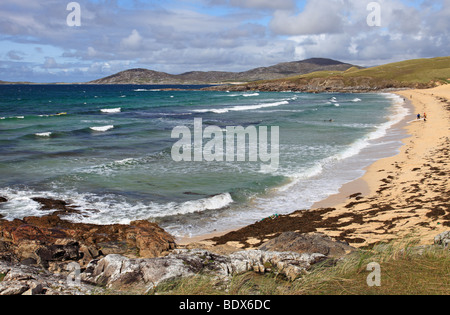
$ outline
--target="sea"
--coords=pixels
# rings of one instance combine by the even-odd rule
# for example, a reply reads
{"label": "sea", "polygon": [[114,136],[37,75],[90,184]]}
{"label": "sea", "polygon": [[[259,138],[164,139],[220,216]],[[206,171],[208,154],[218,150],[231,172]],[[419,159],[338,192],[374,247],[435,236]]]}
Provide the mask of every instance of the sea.
{"label": "sea", "polygon": [[[402,130],[393,128],[411,113],[403,99],[396,95],[387,93],[348,94],[332,93],[312,94],[293,92],[258,92],[202,91],[199,86],[99,85],[0,85],[0,195],[9,201],[0,204],[0,215],[9,220],[31,216],[43,216],[53,211],[43,211],[32,198],[43,197],[66,201],[82,211],[64,218],[76,222],[100,224],[127,224],[136,220],[149,220],[158,224],[176,237],[193,237],[238,228],[272,216],[310,208],[313,204],[338,192],[341,186],[362,176],[365,168],[379,158],[395,155],[402,145]],[[276,126],[279,131],[279,166],[269,171],[261,168],[261,161],[243,160],[175,161],[172,148],[181,139],[173,136],[175,128],[194,130],[194,121],[201,118],[203,128],[214,126],[225,133],[228,126],[267,127],[268,133]]]}

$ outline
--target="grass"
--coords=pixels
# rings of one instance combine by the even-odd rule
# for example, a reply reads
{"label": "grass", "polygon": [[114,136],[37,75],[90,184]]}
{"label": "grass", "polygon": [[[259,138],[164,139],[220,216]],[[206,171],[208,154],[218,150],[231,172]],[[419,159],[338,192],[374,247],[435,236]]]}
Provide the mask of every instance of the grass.
{"label": "grass", "polygon": [[[339,295],[433,295],[450,294],[450,251],[439,247],[429,248],[422,251],[408,245],[402,248],[396,245],[383,245],[375,248],[371,251],[360,251],[332,268],[322,268],[299,280],[290,287],[293,294]],[[368,287],[367,279],[371,272],[367,270],[367,265],[372,262],[377,262],[381,268],[380,278],[381,286]]]}
{"label": "grass", "polygon": [[256,83],[266,83],[289,82],[299,84],[304,84],[313,79],[337,79],[343,81],[346,86],[357,86],[363,84],[384,88],[389,87],[431,87],[435,82],[444,83],[450,83],[450,57],[437,57],[439,58],[409,60],[370,68],[360,69],[353,67],[345,71],[320,71],[284,79],[260,81]]}
{"label": "grass", "polygon": [[[218,280],[206,275],[199,275],[191,278],[169,282],[159,286],[151,293],[162,295],[300,295],[450,295],[450,251],[439,246],[421,247],[415,247],[413,242],[403,244],[387,244],[377,246],[370,250],[359,250],[332,266],[320,265],[306,275],[292,282],[274,273],[263,274],[247,273],[234,276],[230,281]],[[367,265],[374,262],[378,263],[381,269],[380,277],[381,281],[381,286],[368,287],[367,280],[373,270],[367,271]]]}

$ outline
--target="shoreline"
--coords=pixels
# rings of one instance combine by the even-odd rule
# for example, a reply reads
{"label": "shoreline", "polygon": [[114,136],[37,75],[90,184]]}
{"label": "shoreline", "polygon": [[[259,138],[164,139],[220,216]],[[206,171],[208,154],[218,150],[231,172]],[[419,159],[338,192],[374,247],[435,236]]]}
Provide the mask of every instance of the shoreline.
{"label": "shoreline", "polygon": [[[389,133],[401,129],[403,133],[401,139],[403,144],[398,154],[378,159],[365,168],[365,174],[360,178],[343,185],[338,193],[314,204],[310,209],[298,211],[271,222],[259,223],[236,230],[221,232],[196,237],[191,239],[185,238],[176,242],[183,246],[196,246],[219,247],[225,245],[229,247],[250,248],[257,246],[289,229],[300,231],[323,233],[339,240],[344,240],[356,248],[411,235],[419,236],[421,243],[427,244],[431,242],[434,236],[450,228],[450,209],[448,197],[444,197],[448,191],[448,177],[444,175],[449,174],[448,151],[442,152],[439,147],[448,148],[449,140],[446,136],[450,127],[450,105],[446,110],[445,105],[450,99],[450,85],[425,90],[399,90],[390,92],[405,99],[407,103],[414,111],[389,129]],[[293,218],[306,217],[313,214],[320,215],[320,220],[311,222],[309,229]],[[427,113],[428,121],[416,121],[415,117],[417,113]],[[336,220],[334,226],[329,226],[326,221],[332,218]],[[422,200],[420,196],[427,196],[427,200]],[[442,174],[435,178],[435,173]],[[435,162],[439,157],[441,162]],[[423,170],[425,165],[429,170]],[[296,223],[299,228],[295,229]]]}
{"label": "shoreline", "polygon": [[[407,129],[409,118],[415,115],[416,109],[413,103],[409,100],[405,98],[405,104],[408,110],[412,111],[411,113],[406,115],[401,121],[392,126],[389,130],[390,134],[397,132],[401,134],[393,137],[403,144],[398,148],[398,152],[394,154],[378,158],[363,169],[364,173],[362,176],[352,181],[341,186],[338,193],[334,194],[323,200],[317,202],[309,209],[328,208],[337,206],[347,201],[352,194],[359,194],[359,197],[365,197],[375,192],[374,187],[371,188],[367,176],[367,174],[373,165],[379,161],[387,158],[391,158],[401,154],[401,151],[405,144],[405,140],[411,136]],[[404,97],[394,91],[393,93],[402,97]],[[389,137],[389,134],[383,137],[384,138]]]}
{"label": "shoreline", "polygon": [[[304,210],[305,211],[322,208],[329,208],[345,202],[350,195],[357,193],[361,196],[365,196],[371,193],[368,183],[363,179],[369,167],[378,160],[395,155],[400,153],[390,152],[385,156],[374,158],[375,161],[366,166],[361,169],[365,174],[340,186],[338,192],[316,202],[309,208]],[[246,226],[242,226],[237,228],[220,231],[193,236],[185,236],[177,238],[177,244],[184,246],[197,243],[207,243],[210,239],[223,236],[229,233],[237,231]],[[393,125],[388,129],[388,133],[399,132],[402,134],[394,137],[397,141],[402,142],[406,138],[410,136],[405,129],[409,118],[407,114],[398,122]],[[373,158],[373,152],[364,152],[364,151],[371,148],[367,148],[362,150],[358,155],[364,157]],[[413,112],[416,110],[413,105],[408,99],[402,106]],[[385,141],[389,134],[386,135],[375,141],[371,146],[376,145]],[[382,91],[378,93],[385,93],[397,95],[394,91]],[[382,146],[386,146],[386,144],[382,144]]]}

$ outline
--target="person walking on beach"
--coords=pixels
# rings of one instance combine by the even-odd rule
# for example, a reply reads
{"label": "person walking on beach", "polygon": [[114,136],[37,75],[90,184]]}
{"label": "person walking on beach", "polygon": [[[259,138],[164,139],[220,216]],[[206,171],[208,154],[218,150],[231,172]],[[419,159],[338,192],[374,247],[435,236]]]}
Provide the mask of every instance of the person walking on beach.
{"label": "person walking on beach", "polygon": [[424,121],[427,121],[427,115],[425,112],[424,114],[423,118],[424,116]]}
{"label": "person walking on beach", "polygon": [[421,114],[418,114],[417,117],[418,120],[422,119],[421,118]]}

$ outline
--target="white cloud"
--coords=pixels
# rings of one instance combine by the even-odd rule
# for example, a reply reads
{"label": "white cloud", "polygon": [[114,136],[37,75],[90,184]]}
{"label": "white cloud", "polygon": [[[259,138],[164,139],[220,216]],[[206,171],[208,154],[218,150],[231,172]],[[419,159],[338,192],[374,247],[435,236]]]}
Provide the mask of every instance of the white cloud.
{"label": "white cloud", "polygon": [[143,39],[142,37],[136,29],[134,29],[129,36],[121,40],[121,46],[125,49],[139,49],[142,43]]}
{"label": "white cloud", "polygon": [[286,35],[299,35],[312,34],[310,35],[329,33],[337,33],[342,32],[344,20],[341,15],[342,3],[341,1],[331,0],[317,0],[313,1],[308,1],[302,13],[296,14],[292,11],[286,10],[279,10],[275,11],[273,18],[270,24],[271,29],[277,34]]}

